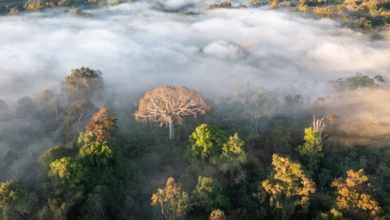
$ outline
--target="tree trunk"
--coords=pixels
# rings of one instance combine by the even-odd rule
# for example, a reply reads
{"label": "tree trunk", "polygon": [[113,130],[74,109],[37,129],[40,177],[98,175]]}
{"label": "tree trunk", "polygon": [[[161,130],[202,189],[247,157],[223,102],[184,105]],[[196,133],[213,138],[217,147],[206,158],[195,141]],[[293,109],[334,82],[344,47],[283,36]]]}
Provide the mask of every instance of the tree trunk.
{"label": "tree trunk", "polygon": [[174,140],[174,134],[173,121],[170,117],[169,120],[169,137],[171,141]]}
{"label": "tree trunk", "polygon": [[81,113],[78,119],[77,130],[79,134],[80,131],[80,123],[82,119],[84,113]]}

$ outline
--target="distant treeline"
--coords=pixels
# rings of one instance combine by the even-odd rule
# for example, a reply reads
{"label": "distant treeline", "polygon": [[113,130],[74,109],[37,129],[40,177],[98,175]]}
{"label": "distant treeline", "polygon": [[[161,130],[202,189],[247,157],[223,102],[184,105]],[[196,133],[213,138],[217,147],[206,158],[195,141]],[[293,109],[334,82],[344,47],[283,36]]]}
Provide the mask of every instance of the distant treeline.
{"label": "distant treeline", "polygon": [[[336,0],[332,1],[328,0],[300,0],[296,1],[284,0],[249,0],[247,3],[254,7],[268,5],[273,9],[290,7],[293,11],[312,14],[320,18],[326,17],[340,20],[343,24],[356,30],[365,31],[369,31],[376,26],[388,26],[390,23],[390,0]],[[103,6],[111,6],[123,3],[131,3],[132,0],[127,1],[123,0],[59,0],[55,1],[47,0],[31,0],[23,1],[3,0],[0,4],[0,14],[16,14],[22,11],[38,11],[47,8],[54,8],[66,6],[75,8],[73,13],[77,15],[87,15],[78,8],[93,8]],[[211,4],[204,8],[198,8],[189,10],[184,13],[187,15],[195,15],[202,14],[205,10],[209,10],[219,8],[223,8],[242,9],[247,8],[247,5],[241,4],[234,6],[229,2],[224,1],[218,4]],[[152,2],[157,8],[162,6],[159,1]]]}

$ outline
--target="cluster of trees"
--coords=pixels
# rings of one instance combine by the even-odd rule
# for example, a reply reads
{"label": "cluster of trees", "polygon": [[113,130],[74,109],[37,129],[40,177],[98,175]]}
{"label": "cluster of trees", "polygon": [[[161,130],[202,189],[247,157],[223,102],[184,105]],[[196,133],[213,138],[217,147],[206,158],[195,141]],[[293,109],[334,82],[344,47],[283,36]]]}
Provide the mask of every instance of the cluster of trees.
{"label": "cluster of trees", "polygon": [[[248,0],[248,3],[253,6],[261,6],[268,5],[273,9],[291,7],[293,11],[296,11],[308,14],[313,14],[317,17],[322,18],[326,17],[329,18],[338,18],[344,25],[356,30],[367,32],[376,26],[386,26],[390,21],[390,0],[339,0],[335,1],[317,0],[301,0],[297,1],[283,0]],[[211,4],[207,6],[205,10],[198,10],[200,9],[186,11],[186,15],[202,14],[206,10],[222,8],[232,9],[243,8],[247,8],[246,4],[239,4],[238,6],[234,6],[229,2],[225,1],[218,4]]]}
{"label": "cluster of trees", "polygon": [[[82,67],[74,70],[61,83],[59,93],[53,88],[43,89],[35,98],[23,97],[13,107],[0,100],[0,114],[3,124],[0,171],[0,219],[247,219],[387,219],[390,215],[390,146],[386,102],[390,94],[389,86],[379,75],[372,78],[359,73],[350,77],[327,82],[323,88],[324,96],[307,103],[308,98],[303,98],[304,85],[296,83],[284,90],[251,89],[248,83],[242,91],[235,91],[233,96],[218,101],[206,100],[197,92],[184,87],[162,86],[138,96],[122,98],[105,98],[103,75],[100,71]],[[99,109],[97,103],[106,103]],[[352,116],[351,109],[357,114]]]}
{"label": "cluster of trees", "polygon": [[[9,14],[14,15],[24,11],[30,12],[37,11],[49,8],[68,7],[84,7],[93,8],[105,6],[111,6],[119,4],[125,2],[129,1],[115,0],[86,0],[88,1],[80,0],[24,0],[20,1],[8,0],[4,0],[0,6],[0,14]],[[73,13],[79,16],[82,11],[79,9],[75,9]]]}
{"label": "cluster of trees", "polygon": [[[311,13],[319,17],[338,18],[346,25],[356,30],[367,31],[371,30],[375,26],[386,26],[390,21],[390,0],[337,0],[333,1],[327,0],[300,0],[296,1],[284,0],[248,0],[248,4],[262,6],[268,4],[271,8],[275,9],[283,7],[292,7],[294,11],[306,13]],[[123,0],[90,0],[86,1],[76,0],[32,0],[20,1],[6,0],[0,7],[0,14],[17,14],[22,11],[38,11],[47,8],[53,8],[65,6],[78,7],[85,7],[92,8],[102,6],[111,6],[126,2],[131,3],[132,0],[125,1]],[[248,8],[244,3],[234,7],[230,2],[224,1],[218,4],[210,4],[204,9],[200,9],[190,10],[185,13],[189,15],[201,14],[206,10],[221,8]],[[73,14],[80,16],[89,16],[90,14],[86,13],[79,9],[74,9]],[[164,7],[159,1],[154,1],[156,7]],[[63,11],[68,13],[68,10]]]}
{"label": "cluster of trees", "polygon": [[294,10],[305,13],[312,13],[319,17],[338,18],[352,28],[359,30],[369,31],[374,26],[383,26],[390,22],[390,0],[338,0],[334,1],[320,0],[300,0],[296,1],[282,0],[249,0],[249,4],[260,5],[269,4],[271,8],[276,9],[282,7],[294,7]]}

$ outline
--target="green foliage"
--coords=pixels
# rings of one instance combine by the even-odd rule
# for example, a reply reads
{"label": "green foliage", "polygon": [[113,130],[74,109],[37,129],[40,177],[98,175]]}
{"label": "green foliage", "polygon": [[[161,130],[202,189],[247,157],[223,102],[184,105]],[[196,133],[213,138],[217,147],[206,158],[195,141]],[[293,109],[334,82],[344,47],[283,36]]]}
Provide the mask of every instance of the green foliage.
{"label": "green foliage", "polygon": [[36,199],[35,194],[28,194],[27,188],[25,184],[22,180],[16,179],[12,179],[8,181],[0,183],[0,207],[2,210],[4,220],[22,219],[24,215],[31,212],[32,204]]}
{"label": "green foliage", "polygon": [[67,109],[68,110],[60,115],[64,118],[64,120],[61,125],[57,130],[56,139],[63,143],[67,143],[72,141],[76,141],[80,131],[84,128],[86,124],[96,107],[89,101],[85,100],[78,100],[70,105]]}
{"label": "green foliage", "polygon": [[39,157],[38,161],[40,165],[39,175],[39,179],[44,182],[46,178],[49,171],[50,171],[51,167],[50,168],[51,163],[59,159],[69,157],[75,154],[74,153],[71,149],[65,147],[59,146],[54,146],[46,151]]}
{"label": "green foliage", "polygon": [[333,179],[333,175],[332,177],[331,172],[329,169],[321,169],[320,173],[317,176],[319,189],[322,190],[324,189],[324,186],[328,185]]}
{"label": "green foliage", "polygon": [[245,164],[247,155],[243,149],[244,142],[239,138],[237,133],[233,135],[235,136],[230,136],[228,141],[222,145],[222,153],[219,160],[220,165],[220,169],[225,173],[229,171],[232,172],[235,170],[239,170],[241,165],[241,164]]}
{"label": "green foliage", "polygon": [[[101,141],[94,141],[90,132],[85,134],[81,134],[79,138],[79,144],[81,147],[78,154],[74,156],[66,156],[69,152],[61,147],[56,147],[45,153],[45,156],[40,159],[44,165],[51,160],[55,160],[50,165],[50,170],[48,174],[51,180],[45,189],[48,196],[48,202],[46,207],[41,211],[40,215],[63,219],[71,214],[79,213],[87,219],[128,218],[137,216],[137,212],[135,208],[137,204],[135,197],[140,193],[134,188],[138,188],[143,181],[143,177],[138,168],[135,164],[125,158],[113,142],[109,143]],[[54,159],[58,157],[62,157],[59,159]]]}
{"label": "green foliage", "polygon": [[317,165],[321,157],[322,158],[323,158],[322,147],[322,139],[312,126],[311,128],[306,128],[304,132],[305,134],[304,138],[305,142],[304,144],[297,147],[297,150],[302,157],[307,157],[308,163],[308,169],[312,172],[316,171],[318,169],[318,165]]}
{"label": "green foliage", "polygon": [[57,121],[57,125],[59,121],[58,114],[58,112],[60,107],[58,102],[57,95],[51,90],[53,89],[46,89],[40,92],[39,92],[36,98],[42,110],[41,111],[45,110],[48,114],[53,113],[51,112],[55,113],[55,114]]}
{"label": "green foliage", "polygon": [[45,220],[46,219],[51,219],[66,220],[68,215],[68,212],[77,204],[83,199],[83,196],[81,192],[67,192],[63,194],[62,193],[61,197],[56,197],[48,198],[47,203],[37,215],[39,219]]}
{"label": "green foliage", "polygon": [[378,83],[384,83],[385,82],[382,76],[380,75],[376,75],[374,78],[374,80]]}
{"label": "green foliage", "polygon": [[370,76],[363,75],[359,72],[354,75],[356,76],[349,77],[345,79],[341,78],[337,80],[337,82],[339,86],[339,90],[343,91],[347,91],[360,89],[365,88],[375,88],[377,85],[374,79],[369,77]]}
{"label": "green foliage", "polygon": [[[90,100],[94,97],[98,98],[98,99],[102,98],[102,93],[104,88],[104,84],[102,74],[99,70],[94,70],[87,68],[82,67],[79,69],[73,69],[70,76],[65,77],[65,79],[62,83],[62,89],[67,93],[69,102],[74,102],[83,99]],[[74,12],[78,13],[77,8]]]}
{"label": "green foliage", "polygon": [[221,208],[222,207],[226,208],[229,207],[229,199],[225,196],[220,193],[220,190],[221,186],[218,180],[208,177],[204,177],[200,176],[198,178],[198,183],[195,188],[192,194],[192,200],[194,201],[194,205],[206,211],[207,212],[209,212],[217,208]]}
{"label": "green foliage", "polygon": [[[132,114],[136,110],[132,100],[128,100],[129,104],[116,104],[111,100],[105,104],[118,110],[118,130],[116,130],[117,119],[108,115],[108,109],[103,109],[96,115],[97,109],[90,101],[80,100],[68,106],[58,130],[66,138],[60,139],[63,144],[47,149],[45,141],[52,143],[50,136],[57,125],[53,119],[56,110],[61,111],[56,95],[48,90],[44,90],[37,95],[36,102],[27,97],[21,99],[14,110],[0,99],[0,112],[18,117],[17,122],[27,121],[39,129],[38,124],[50,124],[46,130],[30,130],[4,126],[15,121],[2,120],[4,132],[0,135],[3,145],[0,166],[0,179],[9,181],[0,184],[0,207],[4,213],[0,219],[98,219],[208,219],[337,219],[386,219],[390,209],[390,164],[389,135],[386,128],[387,120],[380,112],[388,110],[368,105],[353,107],[365,129],[359,137],[345,129],[355,118],[348,118],[350,113],[337,107],[334,101],[343,102],[355,94],[358,102],[367,94],[377,94],[367,98],[388,97],[387,82],[380,76],[356,75],[332,82],[332,91],[316,100],[313,107],[318,115],[326,115],[329,106],[333,112],[326,116],[328,140],[323,143],[315,128],[303,128],[310,120],[313,109],[298,108],[302,105],[302,97],[295,91],[289,95],[260,88],[251,91],[249,85],[242,91],[236,91],[234,97],[229,97],[219,102],[212,102],[212,111],[196,119],[183,117],[183,123],[175,128],[178,132],[174,142],[169,142],[164,129],[137,124]],[[25,183],[9,184],[15,176],[24,180],[38,195],[28,193]],[[180,184],[169,178],[166,185],[158,189],[169,176],[178,176]],[[364,138],[364,147],[351,146]],[[350,173],[351,169],[364,169],[367,175],[361,171]],[[376,138],[365,137],[372,130]],[[280,105],[281,97],[285,97],[285,105]],[[315,193],[314,179],[319,192]],[[152,206],[148,202],[153,193]],[[291,123],[290,117],[295,117],[295,122]],[[36,157],[43,152],[36,164]],[[307,1],[312,6],[318,3]],[[302,131],[304,131],[304,144],[302,140]],[[189,137],[189,143],[183,137]],[[371,145],[373,140],[379,142]],[[312,174],[309,179],[307,171]]]}
{"label": "green foliage", "polygon": [[87,219],[102,220],[106,219],[105,212],[106,204],[107,206],[106,201],[109,200],[109,191],[107,187],[103,186],[96,186],[88,195],[87,199],[86,199],[85,203],[81,209],[84,214],[84,219]]}
{"label": "green foliage", "polygon": [[378,9],[377,4],[374,2],[370,2],[368,5],[369,15],[373,17],[380,16],[382,12],[383,9],[382,8]]}
{"label": "green foliage", "polygon": [[330,113],[326,115],[326,119],[328,123],[329,122],[330,125],[334,125],[336,123],[336,119],[337,119],[336,115],[332,113]]}
{"label": "green foliage", "polygon": [[17,101],[16,112],[16,117],[26,119],[37,116],[39,111],[33,100],[29,97],[28,98],[27,96],[22,98]]}
{"label": "green foliage", "polygon": [[355,21],[355,27],[356,29],[360,29],[366,31],[368,31],[372,29],[372,22],[366,18],[364,17],[363,17],[359,18],[359,19]]}
{"label": "green foliage", "polygon": [[97,140],[96,139],[96,138],[93,132],[91,131],[87,131],[84,133],[85,132],[81,132],[78,138],[78,145],[82,146],[87,145]]}
{"label": "green foliage", "polygon": [[96,185],[104,185],[108,184],[113,180],[110,180],[114,171],[114,167],[111,166],[114,164],[114,159],[113,150],[108,146],[106,142],[92,142],[92,143],[85,145],[80,149],[79,156],[79,160],[81,164],[84,169],[84,177],[89,181],[85,183],[88,188],[91,188]]}
{"label": "green foliage", "polygon": [[208,164],[217,165],[222,172],[233,172],[240,169],[240,166],[246,162],[246,154],[243,149],[244,142],[236,134],[228,138],[225,132],[216,127],[205,124],[198,126],[189,138],[191,145],[187,147],[186,154],[187,159],[191,162],[190,169],[199,173],[211,174],[212,170],[202,170],[208,167]]}
{"label": "green foliage", "polygon": [[[270,135],[266,138],[265,145],[268,149],[269,154],[272,153],[276,153],[280,154],[287,155],[291,154],[292,148],[291,143],[290,145],[291,139],[290,132],[284,127],[279,124],[277,124],[275,129],[271,131]],[[278,123],[280,122],[275,122]]]}
{"label": "green foliage", "polygon": [[262,114],[266,115],[264,114],[270,113],[276,109],[279,104],[278,95],[276,91],[270,91],[264,88],[260,87],[259,87],[252,97],[251,99],[253,104],[255,107],[260,109]]}
{"label": "green foliage", "polygon": [[84,180],[83,166],[82,168],[82,166],[79,162],[74,159],[70,157],[63,157],[63,158],[53,161],[50,165],[49,177],[52,177],[54,184],[58,184],[59,187],[64,187],[65,189],[76,190],[83,190],[82,185],[79,184]]}

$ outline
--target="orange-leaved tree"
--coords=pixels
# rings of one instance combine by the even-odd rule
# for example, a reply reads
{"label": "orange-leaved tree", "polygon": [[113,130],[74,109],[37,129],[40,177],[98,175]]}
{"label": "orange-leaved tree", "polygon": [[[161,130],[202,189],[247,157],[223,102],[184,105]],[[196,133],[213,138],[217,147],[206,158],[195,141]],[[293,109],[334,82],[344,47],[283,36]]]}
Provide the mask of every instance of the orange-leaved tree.
{"label": "orange-leaved tree", "polygon": [[161,205],[161,212],[167,220],[181,219],[186,213],[192,209],[189,194],[182,190],[181,185],[175,182],[175,178],[169,177],[166,183],[166,187],[163,189],[159,188],[157,193],[152,195],[152,201],[151,205],[154,206]]}
{"label": "orange-leaved tree", "polygon": [[376,189],[370,182],[368,176],[364,175],[364,170],[362,169],[356,172],[352,169],[347,171],[347,177],[337,179],[332,182],[332,186],[337,188],[336,194],[337,196],[335,206],[331,211],[335,218],[343,217],[343,213],[344,214],[353,218],[351,219],[378,219],[383,212],[379,204],[375,198],[375,194]]}
{"label": "orange-leaved tree", "polygon": [[115,133],[114,133],[117,128],[116,124],[118,119],[113,117],[112,109],[102,108],[100,111],[93,115],[93,116],[90,123],[86,126],[86,132],[93,132],[95,136],[97,141],[102,141],[109,140],[115,138]]}

